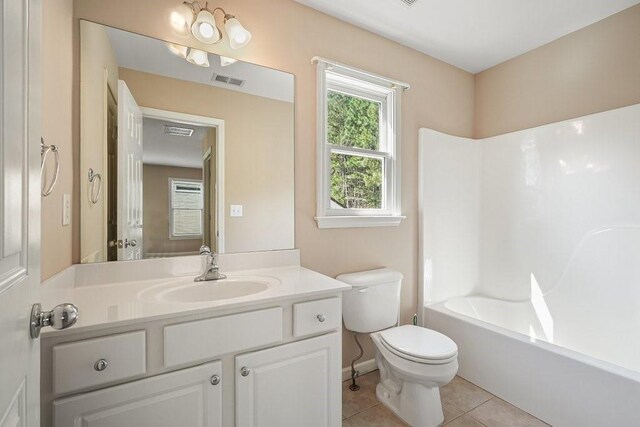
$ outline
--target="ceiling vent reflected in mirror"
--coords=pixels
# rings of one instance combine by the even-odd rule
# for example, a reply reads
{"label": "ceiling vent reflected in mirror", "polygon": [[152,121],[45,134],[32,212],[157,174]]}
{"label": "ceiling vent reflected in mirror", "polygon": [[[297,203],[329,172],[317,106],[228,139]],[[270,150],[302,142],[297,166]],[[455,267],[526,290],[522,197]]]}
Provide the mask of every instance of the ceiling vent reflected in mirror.
{"label": "ceiling vent reflected in mirror", "polygon": [[171,125],[164,125],[164,133],[174,136],[190,137],[194,134],[194,129],[190,128],[183,127]]}
{"label": "ceiling vent reflected in mirror", "polygon": [[242,86],[247,81],[245,80],[239,79],[214,73],[211,80],[213,81],[222,83],[235,86]]}

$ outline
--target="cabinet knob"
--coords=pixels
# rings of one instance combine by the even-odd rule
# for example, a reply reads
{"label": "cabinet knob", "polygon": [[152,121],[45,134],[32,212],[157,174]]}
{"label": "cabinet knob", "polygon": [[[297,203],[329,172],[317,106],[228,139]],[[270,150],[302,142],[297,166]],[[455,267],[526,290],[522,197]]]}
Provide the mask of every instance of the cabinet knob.
{"label": "cabinet knob", "polygon": [[325,315],[323,314],[318,314],[317,316],[317,320],[320,322],[324,322],[326,319]]}
{"label": "cabinet knob", "polygon": [[213,375],[210,379],[211,384],[214,385],[214,386],[219,384],[221,380],[219,375]]}
{"label": "cabinet knob", "polygon": [[94,368],[95,370],[100,372],[105,370],[108,366],[108,363],[106,359],[100,359],[94,364]]}
{"label": "cabinet knob", "polygon": [[242,367],[240,370],[241,375],[244,377],[248,376],[250,372],[250,369],[247,367]]}

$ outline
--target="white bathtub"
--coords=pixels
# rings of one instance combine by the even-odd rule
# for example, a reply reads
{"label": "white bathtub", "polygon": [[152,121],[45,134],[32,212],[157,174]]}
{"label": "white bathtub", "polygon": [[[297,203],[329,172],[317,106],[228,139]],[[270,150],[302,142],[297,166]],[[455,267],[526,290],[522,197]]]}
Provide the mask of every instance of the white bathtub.
{"label": "white bathtub", "polygon": [[[451,298],[445,302],[426,306],[424,312],[424,325],[450,336],[459,346],[459,375],[554,426],[587,427],[615,426],[620,427],[640,427],[640,332],[634,319],[594,312],[594,319],[615,318],[618,322],[602,322],[598,325],[587,319],[583,321],[567,316],[552,316],[554,310],[545,304],[537,307],[533,301],[513,302],[491,298],[471,296]],[[560,310],[567,313],[571,310]]]}
{"label": "white bathtub", "polygon": [[479,140],[461,138],[426,129],[420,130],[419,181],[419,299],[425,307],[422,318],[424,325],[449,335],[459,346],[460,375],[557,427],[609,426],[640,427],[640,196],[640,104],[630,106]]}

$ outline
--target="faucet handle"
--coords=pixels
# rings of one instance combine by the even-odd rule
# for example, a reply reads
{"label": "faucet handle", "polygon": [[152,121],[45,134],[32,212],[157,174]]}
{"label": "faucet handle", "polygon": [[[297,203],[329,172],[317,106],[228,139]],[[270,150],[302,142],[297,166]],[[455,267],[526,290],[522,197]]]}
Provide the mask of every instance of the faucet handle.
{"label": "faucet handle", "polygon": [[211,255],[212,253],[210,247],[206,246],[207,245],[202,245],[199,250],[199,254],[202,255]]}

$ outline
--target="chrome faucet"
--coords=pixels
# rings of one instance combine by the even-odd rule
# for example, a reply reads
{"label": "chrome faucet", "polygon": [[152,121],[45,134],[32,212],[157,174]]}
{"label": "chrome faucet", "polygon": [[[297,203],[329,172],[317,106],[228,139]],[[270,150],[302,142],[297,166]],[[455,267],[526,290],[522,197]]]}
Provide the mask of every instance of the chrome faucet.
{"label": "chrome faucet", "polygon": [[218,254],[214,253],[207,245],[201,246],[199,251],[200,255],[206,255],[206,261],[205,265],[204,270],[201,274],[194,279],[195,282],[206,281],[213,281],[217,280],[226,279],[226,275],[220,273],[217,263]]}

